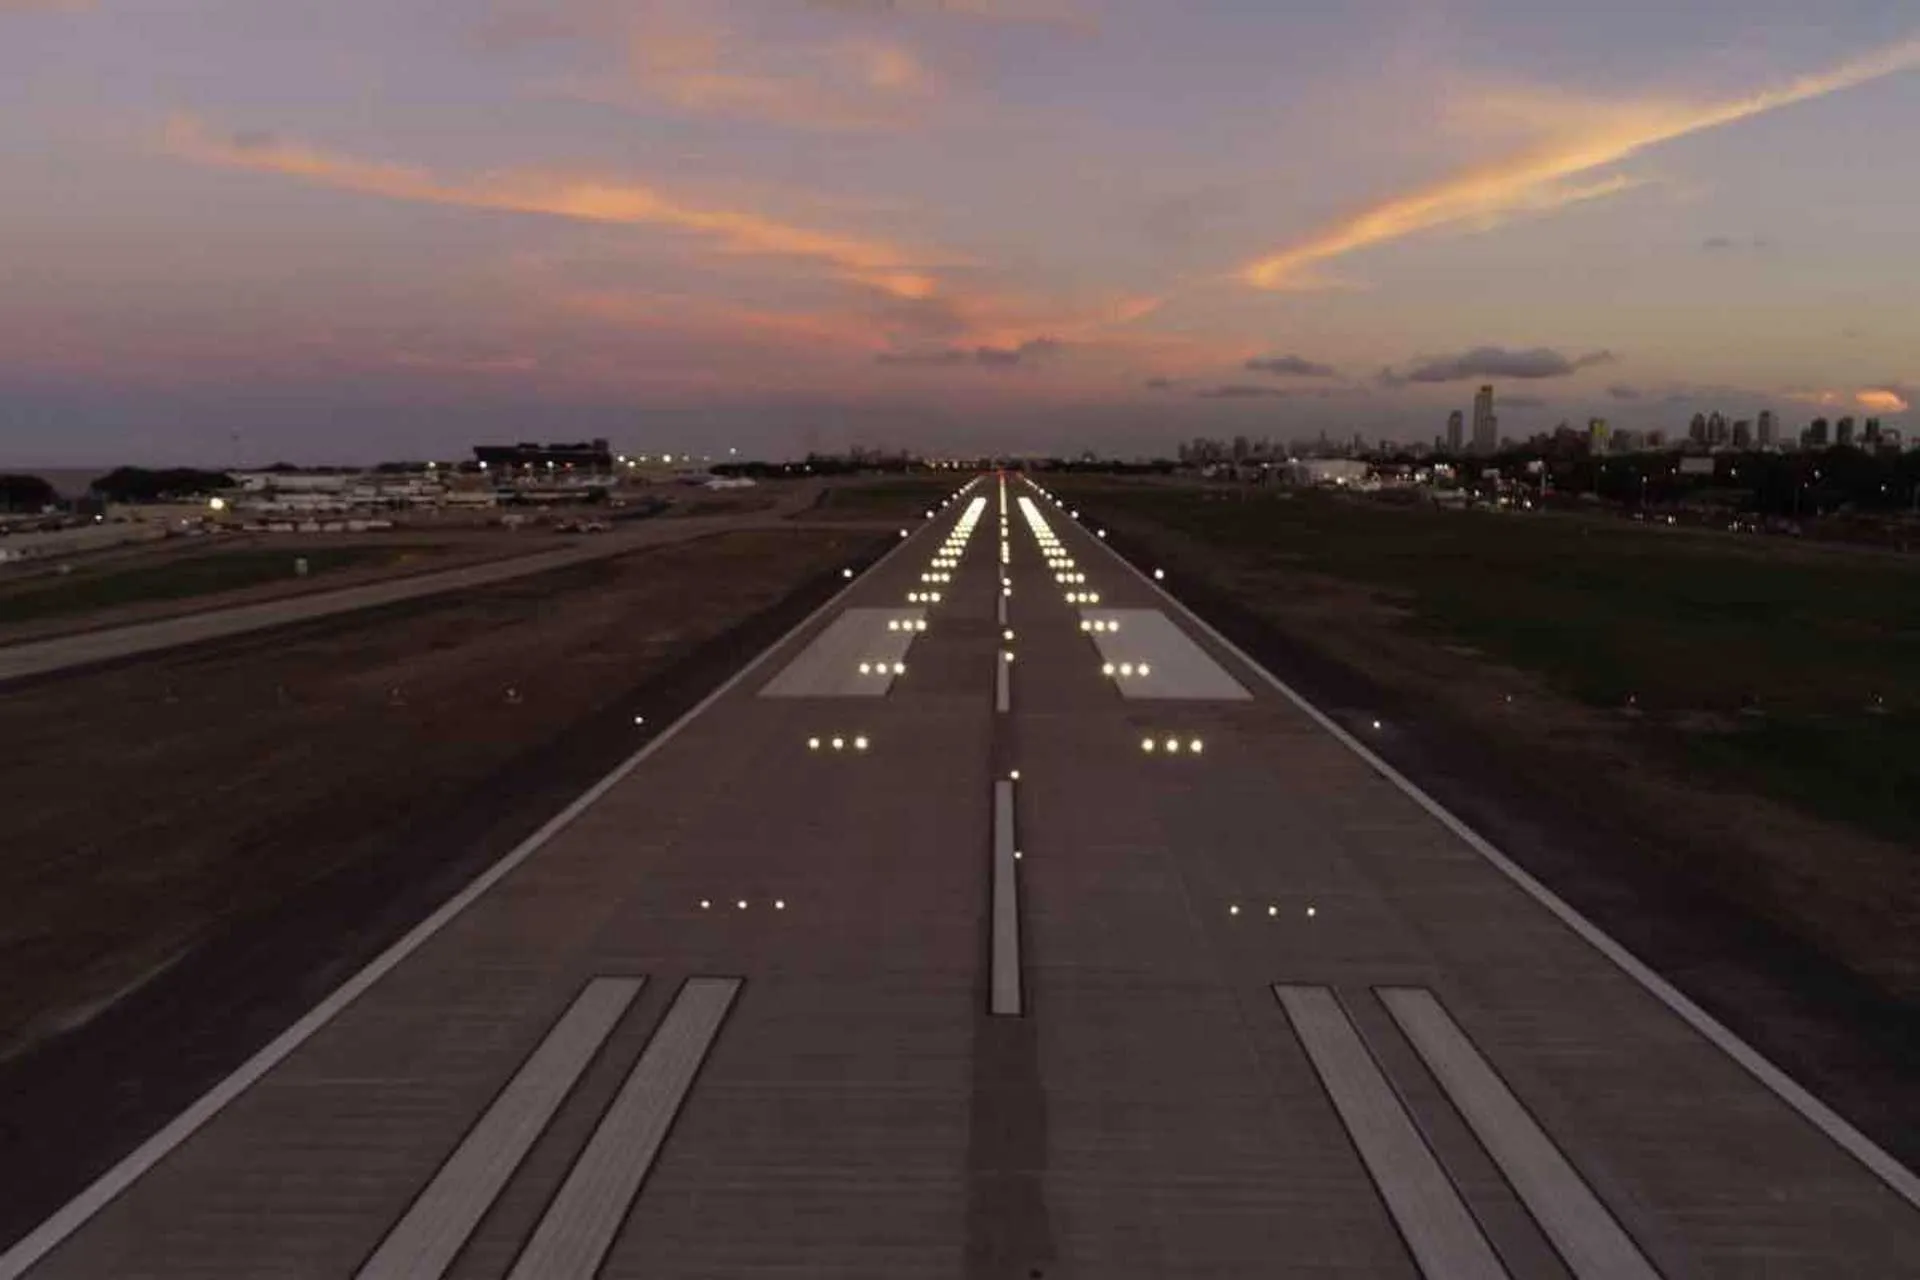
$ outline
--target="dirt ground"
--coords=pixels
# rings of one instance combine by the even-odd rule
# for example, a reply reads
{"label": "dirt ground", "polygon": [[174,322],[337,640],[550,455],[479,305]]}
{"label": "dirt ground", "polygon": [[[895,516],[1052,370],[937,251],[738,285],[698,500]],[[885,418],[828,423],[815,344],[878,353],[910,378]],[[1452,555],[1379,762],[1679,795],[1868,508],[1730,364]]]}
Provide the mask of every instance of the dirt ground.
{"label": "dirt ground", "polygon": [[[306,887],[362,860],[404,858],[410,846],[395,836],[495,779],[508,781],[517,761],[620,702],[710,640],[875,546],[871,531],[775,530],[724,534],[452,595],[10,688],[0,707],[0,747],[9,793],[0,880],[0,1060],[85,1021],[118,993],[151,980],[212,933],[298,897]],[[650,729],[629,729],[635,747]]]}

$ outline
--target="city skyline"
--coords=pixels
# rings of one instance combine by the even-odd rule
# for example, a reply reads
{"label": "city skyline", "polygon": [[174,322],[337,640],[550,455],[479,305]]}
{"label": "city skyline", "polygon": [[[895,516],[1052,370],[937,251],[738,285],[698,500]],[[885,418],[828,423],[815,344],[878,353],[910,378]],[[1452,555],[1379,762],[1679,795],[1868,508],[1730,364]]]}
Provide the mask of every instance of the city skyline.
{"label": "city skyline", "polygon": [[0,264],[0,465],[82,465],[126,459],[250,463],[450,454],[479,439],[595,437],[779,455],[846,447],[1157,451],[1196,433],[1432,439],[1481,384],[1496,386],[1500,434],[1522,438],[1562,420],[1681,437],[1694,412],[1777,416],[1786,437],[1814,415],[1878,417],[1912,435],[1920,324],[1901,288],[1920,252],[1920,168],[1878,144],[1920,113],[1920,36],[1876,5],[1832,5],[1816,29],[1777,4],[1629,15],[1492,0],[1417,16],[1366,5],[1349,13],[1069,0],[976,0],[963,4],[506,2],[410,10],[345,0],[325,20],[221,0],[160,12],[110,0],[0,0],[0,74],[24,91],[0,125]]}

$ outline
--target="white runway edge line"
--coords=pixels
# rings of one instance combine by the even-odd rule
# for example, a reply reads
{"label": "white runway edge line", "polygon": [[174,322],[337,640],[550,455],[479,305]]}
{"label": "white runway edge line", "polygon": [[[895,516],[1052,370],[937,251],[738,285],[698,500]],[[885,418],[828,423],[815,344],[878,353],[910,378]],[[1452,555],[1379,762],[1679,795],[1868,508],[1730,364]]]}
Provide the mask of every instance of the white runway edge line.
{"label": "white runway edge line", "polygon": [[597,977],[590,981],[435,1176],[357,1275],[357,1280],[436,1280],[444,1275],[482,1217],[496,1199],[644,985],[643,977]]}
{"label": "white runway edge line", "polygon": [[991,901],[992,929],[990,1013],[997,1016],[1020,1016],[1023,1011],[1022,997],[1015,827],[1014,783],[1004,778],[995,782],[993,826],[993,851]]}
{"label": "white runway edge line", "polygon": [[611,790],[701,714],[757,671],[774,655],[836,607],[863,579],[909,548],[924,531],[941,523],[937,518],[926,522],[909,539],[901,539],[860,577],[849,583],[486,871],[175,1118],[131,1152],[66,1205],[0,1255],[0,1280],[16,1280],[308,1039]]}
{"label": "white runway edge line", "polygon": [[1551,1139],[1517,1099],[1430,990],[1422,988],[1379,988],[1376,994],[1527,1207],[1577,1280],[1660,1280],[1660,1274]]}
{"label": "white runway edge line", "polygon": [[593,1280],[651,1168],[742,983],[738,978],[697,977],[688,979],[568,1175],[509,1274],[508,1280]]}
{"label": "white runway edge line", "polygon": [[1508,877],[1515,884],[1826,1135],[1916,1209],[1920,1209],[1920,1178],[1727,1028],[1371,750],[1237,646],[1101,539],[1092,540],[1225,650],[1246,665],[1316,723]]}
{"label": "white runway edge line", "polygon": [[1275,984],[1273,990],[1422,1273],[1429,1280],[1508,1280],[1508,1273],[1371,1054],[1334,992],[1328,987]]}

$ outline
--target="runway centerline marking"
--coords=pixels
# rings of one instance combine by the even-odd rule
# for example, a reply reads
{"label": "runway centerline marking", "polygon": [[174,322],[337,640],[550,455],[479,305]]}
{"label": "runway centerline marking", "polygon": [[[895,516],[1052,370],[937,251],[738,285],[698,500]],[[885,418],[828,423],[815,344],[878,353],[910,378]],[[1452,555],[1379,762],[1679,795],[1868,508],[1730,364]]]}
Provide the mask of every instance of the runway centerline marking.
{"label": "runway centerline marking", "polygon": [[995,782],[994,801],[991,903],[992,947],[990,1013],[999,1016],[1020,1016],[1023,1011],[1020,948],[1014,794],[1014,782],[1003,778]]}

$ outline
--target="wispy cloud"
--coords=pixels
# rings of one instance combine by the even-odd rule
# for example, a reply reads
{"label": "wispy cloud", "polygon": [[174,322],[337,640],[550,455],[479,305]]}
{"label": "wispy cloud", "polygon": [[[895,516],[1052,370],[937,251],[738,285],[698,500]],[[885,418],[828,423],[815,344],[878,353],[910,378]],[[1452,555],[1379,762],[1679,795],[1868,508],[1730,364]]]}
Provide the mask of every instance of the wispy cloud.
{"label": "wispy cloud", "polygon": [[1591,366],[1612,362],[1616,357],[1610,351],[1598,351],[1575,357],[1544,347],[1511,350],[1493,346],[1482,346],[1454,355],[1419,358],[1405,374],[1388,369],[1383,370],[1378,380],[1386,387],[1399,387],[1411,384],[1455,382],[1478,378],[1502,378],[1532,380],[1566,376]]}
{"label": "wispy cloud", "polygon": [[1227,384],[1200,389],[1196,394],[1200,399],[1243,399],[1266,398],[1288,398],[1291,394],[1288,389],[1254,384]]}
{"label": "wispy cloud", "polygon": [[1322,377],[1337,377],[1337,370],[1327,364],[1311,361],[1295,354],[1250,359],[1243,365],[1248,372],[1261,372],[1283,376]]}
{"label": "wispy cloud", "polygon": [[391,354],[390,361],[395,366],[441,373],[498,373],[529,372],[539,367],[539,358],[529,355],[442,355],[410,351],[398,351]]}
{"label": "wispy cloud", "polygon": [[1770,248],[1770,242],[1763,238],[1744,238],[1717,235],[1708,237],[1702,241],[1700,247],[1706,253],[1721,253],[1741,251],[1758,251]]}
{"label": "wispy cloud", "polygon": [[897,42],[864,35],[817,41],[773,41],[705,22],[671,16],[671,11],[656,11],[636,23],[627,38],[627,66],[620,82],[598,89],[584,88],[580,95],[617,102],[630,93],[689,114],[725,116],[797,128],[841,130],[890,129],[904,125],[937,91],[937,78],[913,50]]}
{"label": "wispy cloud", "polygon": [[805,0],[809,8],[859,16],[927,16],[966,19],[980,22],[1061,27],[1091,32],[1095,27],[1095,22],[1086,5],[1067,0]]}
{"label": "wispy cloud", "polygon": [[1639,389],[1632,386],[1621,384],[1614,384],[1606,388],[1606,394],[1613,399],[1624,401],[1634,401],[1643,398],[1643,392]]}
{"label": "wispy cloud", "polygon": [[1322,231],[1247,264],[1239,274],[1246,283],[1266,289],[1299,288],[1322,264],[1362,249],[1443,228],[1484,229],[1518,214],[1545,212],[1624,191],[1636,181],[1621,173],[1588,179],[1581,176],[1625,160],[1650,147],[1920,67],[1920,39],[1909,39],[1817,74],[1800,77],[1780,87],[1743,97],[1709,103],[1637,102],[1586,106],[1578,112],[1562,111],[1549,140],[1524,151],[1378,203]]}
{"label": "wispy cloud", "polygon": [[0,14],[13,13],[46,12],[77,12],[89,10],[95,7],[95,0],[0,0]]}
{"label": "wispy cloud", "polygon": [[836,275],[905,299],[927,298],[938,290],[939,280],[915,264],[917,256],[883,241],[806,228],[747,211],[702,207],[679,201],[650,186],[621,180],[583,179],[528,172],[507,172],[476,180],[442,180],[421,169],[342,156],[258,133],[214,134],[192,116],[176,115],[167,122],[163,142],[169,153],[200,164],[284,175],[319,185],[402,200],[539,215],[589,222],[662,228],[698,236],[731,253],[785,258],[818,263]]}
{"label": "wispy cloud", "polygon": [[970,349],[954,348],[941,348],[917,351],[886,351],[875,354],[876,364],[912,367],[950,367],[962,365],[972,365],[996,369],[1005,369],[1031,364],[1057,353],[1063,344],[1051,338],[1036,338],[1008,347],[981,345]]}

